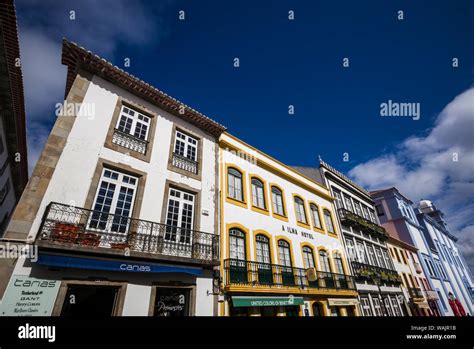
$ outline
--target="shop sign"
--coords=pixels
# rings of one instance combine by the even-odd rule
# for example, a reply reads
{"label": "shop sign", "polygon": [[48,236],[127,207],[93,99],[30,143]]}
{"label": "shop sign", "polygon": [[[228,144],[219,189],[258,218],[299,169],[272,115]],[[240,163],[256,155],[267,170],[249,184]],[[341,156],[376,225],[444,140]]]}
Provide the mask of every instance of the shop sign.
{"label": "shop sign", "polygon": [[23,275],[12,275],[0,306],[0,316],[50,316],[57,296],[61,281],[53,280],[39,279]]}

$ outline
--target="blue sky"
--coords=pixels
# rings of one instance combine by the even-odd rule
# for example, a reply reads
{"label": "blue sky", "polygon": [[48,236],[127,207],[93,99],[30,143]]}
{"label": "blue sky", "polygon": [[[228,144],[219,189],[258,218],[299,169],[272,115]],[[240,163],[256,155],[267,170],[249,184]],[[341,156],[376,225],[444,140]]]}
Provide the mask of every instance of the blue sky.
{"label": "blue sky", "polygon": [[[230,132],[265,152],[290,165],[315,166],[318,155],[371,190],[395,184],[415,202],[421,198],[430,199],[446,212],[452,229],[459,235],[467,257],[474,265],[474,145],[469,139],[474,134],[473,45],[473,1],[260,1],[223,2],[219,1],[143,1],[108,0],[62,1],[17,0],[30,141],[30,169],[34,164],[54,121],[54,105],[64,97],[65,68],[60,65],[61,38],[65,36],[227,126]],[[387,101],[420,103],[421,118],[416,122],[408,117],[380,117],[380,104]],[[450,156],[454,151],[459,153],[459,161],[454,164]],[[185,10],[185,21],[178,20],[179,10]],[[131,67],[123,67],[124,58],[131,58]],[[288,20],[288,10],[294,10],[295,20]],[[459,58],[459,67],[452,68],[453,57]],[[288,115],[288,105],[294,105],[295,115]],[[235,57],[240,58],[240,68],[232,66]],[[398,20],[398,10],[403,10],[404,20]],[[68,18],[71,10],[75,11],[76,20]],[[343,153],[348,153],[350,161],[343,162]],[[343,60],[349,57],[349,67],[343,67]]]}

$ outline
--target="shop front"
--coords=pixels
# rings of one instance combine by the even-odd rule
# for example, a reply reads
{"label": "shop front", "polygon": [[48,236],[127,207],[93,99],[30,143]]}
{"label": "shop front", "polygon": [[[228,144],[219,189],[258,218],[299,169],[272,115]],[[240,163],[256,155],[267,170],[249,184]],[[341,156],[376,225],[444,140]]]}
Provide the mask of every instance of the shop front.
{"label": "shop front", "polygon": [[293,317],[301,316],[302,312],[301,306],[305,305],[303,297],[297,297],[290,295],[288,296],[231,296],[229,304],[230,315],[233,316],[295,316]]}

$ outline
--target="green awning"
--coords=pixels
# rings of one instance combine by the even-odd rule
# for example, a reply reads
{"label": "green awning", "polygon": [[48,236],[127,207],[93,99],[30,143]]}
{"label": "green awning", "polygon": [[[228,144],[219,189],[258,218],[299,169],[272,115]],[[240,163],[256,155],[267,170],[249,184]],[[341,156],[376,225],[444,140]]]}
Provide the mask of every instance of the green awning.
{"label": "green awning", "polygon": [[240,296],[232,296],[232,302],[234,307],[250,307],[273,306],[290,306],[303,305],[304,301],[302,297],[295,297],[291,296],[285,297],[262,297]]}

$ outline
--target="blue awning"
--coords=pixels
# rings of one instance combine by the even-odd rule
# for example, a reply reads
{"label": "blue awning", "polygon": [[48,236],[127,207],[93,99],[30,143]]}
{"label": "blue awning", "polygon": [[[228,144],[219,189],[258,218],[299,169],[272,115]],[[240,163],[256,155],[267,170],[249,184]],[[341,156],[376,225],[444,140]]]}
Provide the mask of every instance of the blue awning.
{"label": "blue awning", "polygon": [[103,270],[127,272],[150,273],[184,273],[198,276],[202,274],[202,268],[196,267],[165,265],[130,261],[112,260],[85,258],[60,255],[40,254],[36,263],[43,265],[59,267]]}

